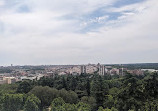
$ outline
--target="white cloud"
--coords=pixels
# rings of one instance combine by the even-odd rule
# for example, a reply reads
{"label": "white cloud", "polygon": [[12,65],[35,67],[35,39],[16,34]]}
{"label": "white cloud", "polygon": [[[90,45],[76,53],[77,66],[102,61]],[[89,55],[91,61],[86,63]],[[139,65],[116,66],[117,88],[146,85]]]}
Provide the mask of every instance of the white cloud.
{"label": "white cloud", "polygon": [[28,0],[27,2],[29,6],[32,4],[32,8],[37,11],[42,10],[56,10],[61,13],[64,11],[65,13],[82,14],[88,13],[94,11],[94,10],[99,8],[99,7],[111,5],[112,3],[116,1],[117,0],[96,0],[98,1],[94,0],[79,0],[81,1],[75,0],[52,0],[54,1],[50,0],[46,0],[48,1],[46,2],[42,0]]}
{"label": "white cloud", "polygon": [[116,9],[116,7],[112,7],[107,10],[107,11],[112,12],[119,12],[132,11],[140,12],[145,9],[146,9],[148,5],[147,4],[147,2],[150,2],[148,1],[146,2],[140,3],[138,3],[127,5],[121,7],[117,7]]}
{"label": "white cloud", "polygon": [[[124,7],[109,9],[113,12],[118,12],[123,14],[115,20],[107,21],[109,17],[108,15],[105,15],[94,18],[87,22],[80,21],[80,17],[86,15],[103,6],[107,6],[111,5],[115,1],[107,0],[101,0],[97,1],[91,0],[79,0],[81,1],[73,0],[65,0],[67,1],[59,0],[49,0],[46,2],[42,0],[27,0],[27,1],[18,3],[10,9],[7,8],[3,9],[3,13],[0,14],[0,34],[0,63],[3,64],[67,64],[79,64],[92,62],[96,63],[98,62],[105,63],[140,62],[158,62],[156,55],[151,54],[157,54],[158,47],[157,42],[158,44],[158,31],[157,33],[158,25],[158,13],[157,15],[158,5],[157,0],[152,0],[145,2],[133,5],[129,5]],[[83,27],[87,26],[89,22],[102,22],[102,21],[106,23],[103,27],[96,29],[96,32],[78,33]],[[25,13],[17,12],[17,9],[22,5],[27,5],[31,11]],[[67,20],[66,16],[71,15],[70,17],[75,17]]]}
{"label": "white cloud", "polygon": [[3,0],[0,0],[0,6],[3,6],[5,3]]}

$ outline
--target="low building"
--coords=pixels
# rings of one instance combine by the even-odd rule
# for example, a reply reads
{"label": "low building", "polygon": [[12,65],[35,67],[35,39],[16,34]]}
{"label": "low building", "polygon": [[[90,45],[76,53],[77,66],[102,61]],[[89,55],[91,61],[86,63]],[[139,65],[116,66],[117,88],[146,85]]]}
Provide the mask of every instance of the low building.
{"label": "low building", "polygon": [[14,77],[8,77],[2,76],[4,77],[0,77],[0,84],[11,84],[16,82],[16,78]]}

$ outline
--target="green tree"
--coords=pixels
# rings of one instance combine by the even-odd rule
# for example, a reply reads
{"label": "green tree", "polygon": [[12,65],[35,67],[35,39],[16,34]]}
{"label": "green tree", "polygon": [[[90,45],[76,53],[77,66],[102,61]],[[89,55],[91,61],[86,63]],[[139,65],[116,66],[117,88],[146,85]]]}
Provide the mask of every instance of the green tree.
{"label": "green tree", "polygon": [[55,99],[57,96],[58,98],[58,90],[51,88],[47,86],[43,87],[41,86],[37,86],[33,88],[29,93],[29,94],[33,94],[39,98],[41,102],[41,106],[42,108],[47,106],[51,106],[50,105],[54,98]]}
{"label": "green tree", "polygon": [[67,91],[67,84],[64,77],[62,77],[62,83],[63,89],[64,87]]}
{"label": "green tree", "polygon": [[124,111],[126,111],[130,109],[135,109],[133,110],[138,111],[141,107],[142,103],[143,105],[144,100],[144,96],[142,84],[139,79],[138,79],[132,75],[129,74],[125,76],[124,79],[123,84],[121,88],[117,97],[118,99],[116,105],[118,106],[119,110]]}
{"label": "green tree", "polygon": [[63,106],[65,111],[77,111],[78,110],[75,104],[73,104],[65,103]]}
{"label": "green tree", "polygon": [[87,104],[82,102],[79,102],[77,105],[76,103],[77,111],[91,111],[90,105]]}
{"label": "green tree", "polygon": [[97,107],[102,106],[103,106],[104,98],[104,96],[108,94],[108,92],[109,88],[107,83],[102,80],[104,79],[100,76],[95,76],[94,80],[92,82],[91,92],[93,93],[91,93],[93,97],[94,96],[96,100],[97,106]]}
{"label": "green tree", "polygon": [[28,93],[32,88],[32,84],[31,86],[30,82],[26,81],[24,81],[20,83],[17,89],[17,93]]}
{"label": "green tree", "polygon": [[45,86],[54,87],[54,81],[53,77],[51,78],[46,77],[42,77],[42,79],[41,77],[39,81],[38,79],[38,85]]}
{"label": "green tree", "polygon": [[81,102],[85,103],[91,106],[91,109],[96,109],[96,101],[94,97],[91,97],[85,96],[81,98]]}
{"label": "green tree", "polygon": [[75,91],[75,90],[77,86],[77,81],[75,77],[74,76],[71,80],[70,86],[71,90]]}
{"label": "green tree", "polygon": [[69,103],[71,103],[72,105],[72,103],[76,104],[78,102],[78,98],[77,94],[73,91],[69,90],[71,91],[68,91],[69,95]]}
{"label": "green tree", "polygon": [[89,95],[90,97],[90,81],[91,80],[87,79],[86,89],[88,97]]}
{"label": "green tree", "polygon": [[142,110],[145,111],[158,111],[158,100],[156,99],[152,100],[149,101],[148,99],[145,103],[145,105],[143,105]]}
{"label": "green tree", "polygon": [[104,101],[103,106],[108,108],[112,108],[114,105],[115,100],[113,96],[111,95],[106,95],[104,99]]}
{"label": "green tree", "polygon": [[145,97],[148,98],[158,98],[158,73],[154,73],[152,74],[148,77],[144,79],[144,83],[145,81],[144,86],[144,91],[146,95]]}
{"label": "green tree", "polygon": [[22,94],[4,94],[2,98],[2,102],[1,107],[2,107],[2,111],[17,111],[21,109],[22,109],[24,100],[24,98]]}
{"label": "green tree", "polygon": [[97,111],[104,111],[103,107],[101,105]]}
{"label": "green tree", "polygon": [[6,93],[11,94],[16,93],[16,92],[18,85],[19,84],[14,83],[16,84],[6,84],[0,85],[0,92],[4,94]]}
{"label": "green tree", "polygon": [[25,103],[24,107],[24,111],[39,111],[39,107],[41,102],[40,101],[36,96],[32,95],[28,96],[28,97]]}
{"label": "green tree", "polygon": [[52,101],[51,106],[51,110],[54,111],[64,111],[64,107],[62,106],[66,103],[65,102],[61,97],[57,97],[59,98],[56,98]]}
{"label": "green tree", "polygon": [[107,109],[103,109],[103,107],[98,107],[100,108],[96,111],[119,111],[117,109],[113,107],[111,109],[105,108]]}
{"label": "green tree", "polygon": [[64,89],[60,89],[62,90],[59,90],[58,95],[59,97],[63,98],[63,100],[67,103],[72,103],[70,104],[75,103],[75,105],[78,101],[78,95],[73,91],[68,91]]}

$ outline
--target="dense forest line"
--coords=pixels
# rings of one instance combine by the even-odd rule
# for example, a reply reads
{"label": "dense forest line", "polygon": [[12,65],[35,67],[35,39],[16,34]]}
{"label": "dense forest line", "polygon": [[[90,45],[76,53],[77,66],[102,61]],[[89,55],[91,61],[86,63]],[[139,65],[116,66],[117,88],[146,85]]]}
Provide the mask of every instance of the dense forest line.
{"label": "dense forest line", "polygon": [[[112,64],[109,66],[117,67],[121,68],[122,67],[126,68],[130,70],[131,68],[131,70],[138,69],[153,69],[158,70],[158,63],[137,63],[135,64],[120,64],[122,65],[118,64]],[[107,66],[108,66],[108,65],[107,64]]]}
{"label": "dense forest line", "polygon": [[101,75],[96,74],[66,75],[58,76],[60,75],[55,75],[51,77],[44,77],[39,80],[32,80],[34,81],[27,80],[13,84],[6,84],[0,85],[0,111],[20,111],[18,110],[27,111],[85,111],[158,111],[158,73],[151,73],[153,74],[138,75],[140,76],[135,75],[127,74],[123,76],[116,75],[110,76],[112,75],[99,76]]}

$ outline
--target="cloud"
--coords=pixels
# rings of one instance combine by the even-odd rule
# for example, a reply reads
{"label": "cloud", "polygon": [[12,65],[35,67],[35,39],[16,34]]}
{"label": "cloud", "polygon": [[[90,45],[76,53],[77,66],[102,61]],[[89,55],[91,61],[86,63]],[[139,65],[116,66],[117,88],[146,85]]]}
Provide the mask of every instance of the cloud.
{"label": "cloud", "polygon": [[[157,39],[158,33],[157,31],[158,27],[158,21],[157,23],[158,16],[157,12],[158,8],[158,4],[156,0],[148,0],[144,2],[137,3],[125,5],[117,8],[112,5],[118,0],[79,0],[81,1],[73,0],[50,0],[46,1],[40,0],[27,0],[14,2],[11,0],[7,0],[7,2],[0,11],[1,12],[0,17],[0,62],[2,65],[14,63],[12,64],[72,64],[95,63],[113,63],[146,62],[158,62],[156,56],[158,53],[158,37]],[[113,13],[118,13],[117,17],[114,19],[111,17]],[[8,3],[10,3],[10,8],[6,5]],[[96,14],[96,9],[100,14]]]}
{"label": "cloud", "polygon": [[4,5],[4,1],[0,1],[0,6],[3,6]]}

